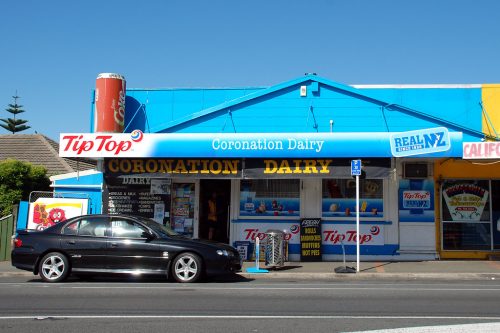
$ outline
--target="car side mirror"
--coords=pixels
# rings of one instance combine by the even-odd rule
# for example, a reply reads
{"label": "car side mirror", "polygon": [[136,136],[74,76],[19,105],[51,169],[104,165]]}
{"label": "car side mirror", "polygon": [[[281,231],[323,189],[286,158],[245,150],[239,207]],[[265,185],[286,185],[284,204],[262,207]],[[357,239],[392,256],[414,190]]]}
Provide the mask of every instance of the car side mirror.
{"label": "car side mirror", "polygon": [[156,238],[156,235],[153,233],[149,231],[144,231],[142,235],[142,237],[147,239],[147,241],[150,241]]}

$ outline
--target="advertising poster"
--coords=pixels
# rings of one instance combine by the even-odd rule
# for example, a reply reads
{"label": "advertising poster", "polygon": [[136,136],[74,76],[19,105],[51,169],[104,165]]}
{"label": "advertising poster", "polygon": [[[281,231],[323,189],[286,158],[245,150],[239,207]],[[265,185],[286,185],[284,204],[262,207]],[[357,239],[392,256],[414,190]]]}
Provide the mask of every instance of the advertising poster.
{"label": "advertising poster", "polygon": [[195,201],[195,187],[194,183],[175,183],[173,185],[171,210],[172,218],[171,226],[173,230],[189,237],[193,236],[194,203]]}
{"label": "advertising poster", "polygon": [[[322,201],[322,217],[349,217],[356,218],[356,199],[334,198],[324,198]],[[360,199],[360,217],[378,217],[383,218],[383,199]]]}
{"label": "advertising poster", "polygon": [[301,261],[313,262],[322,260],[321,246],[322,242],[321,229],[321,219],[307,218],[301,220],[300,235],[301,253],[300,251]]}
{"label": "advertising poster", "polygon": [[240,201],[240,216],[299,216],[300,202],[299,198],[277,198],[255,197],[255,192],[241,192]]}
{"label": "advertising poster", "polygon": [[[356,225],[350,224],[329,224],[325,223],[322,225],[323,241],[323,245],[341,245],[342,243],[345,245],[356,245]],[[384,245],[384,227],[382,226],[376,225],[360,224],[360,245]]]}
{"label": "advertising poster", "polygon": [[88,199],[76,199],[54,198],[38,198],[37,200],[29,205],[29,212],[27,229],[39,230],[43,230],[55,224],[76,216],[87,214],[88,204]]}
{"label": "advertising poster", "polygon": [[452,221],[480,222],[482,216],[489,199],[488,183],[479,181],[477,183],[463,182],[455,182],[449,181],[444,183],[442,192],[443,198]]}
{"label": "advertising poster", "polygon": [[431,180],[425,180],[419,179],[413,180],[406,179],[400,180],[399,197],[398,199],[399,203],[399,222],[435,222],[434,197],[434,182]]}

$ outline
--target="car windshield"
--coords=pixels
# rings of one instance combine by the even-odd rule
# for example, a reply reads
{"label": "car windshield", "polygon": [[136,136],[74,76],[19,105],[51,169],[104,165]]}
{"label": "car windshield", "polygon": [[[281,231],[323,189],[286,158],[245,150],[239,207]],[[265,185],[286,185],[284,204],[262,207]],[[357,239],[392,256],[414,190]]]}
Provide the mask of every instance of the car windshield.
{"label": "car windshield", "polygon": [[138,217],[139,220],[144,224],[160,235],[173,236],[180,236],[179,234],[174,231],[168,226],[163,225],[153,220],[146,218],[142,217]]}

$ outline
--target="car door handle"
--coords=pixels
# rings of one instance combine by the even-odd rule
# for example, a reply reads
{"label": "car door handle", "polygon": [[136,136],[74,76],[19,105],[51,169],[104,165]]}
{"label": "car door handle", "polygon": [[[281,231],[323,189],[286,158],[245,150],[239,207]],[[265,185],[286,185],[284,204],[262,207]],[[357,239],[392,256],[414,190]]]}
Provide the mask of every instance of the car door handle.
{"label": "car door handle", "polygon": [[111,245],[110,243],[111,247],[118,247],[118,243],[111,243]]}
{"label": "car door handle", "polygon": [[75,241],[67,241],[67,244],[72,245],[76,244],[75,243]]}

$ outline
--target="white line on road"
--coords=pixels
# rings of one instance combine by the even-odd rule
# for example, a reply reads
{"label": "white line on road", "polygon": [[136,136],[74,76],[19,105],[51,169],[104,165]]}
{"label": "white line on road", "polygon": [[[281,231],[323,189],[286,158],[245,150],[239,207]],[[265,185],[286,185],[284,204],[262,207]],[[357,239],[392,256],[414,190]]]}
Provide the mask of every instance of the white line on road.
{"label": "white line on road", "polygon": [[368,285],[364,284],[356,285],[353,284],[345,285],[305,285],[290,284],[290,287],[284,285],[278,286],[274,284],[264,285],[255,285],[250,287],[244,286],[229,287],[225,286],[201,285],[167,285],[149,284],[133,285],[129,284],[97,285],[54,284],[38,283],[40,284],[26,283],[0,283],[0,287],[8,286],[13,287],[53,288],[72,289],[155,289],[178,290],[188,289],[191,290],[238,290],[243,291],[268,290],[292,290],[297,291],[306,290],[310,291],[317,290],[323,291],[328,290],[392,290],[423,291],[450,291],[454,292],[471,291],[477,291],[500,292],[500,286],[476,287],[478,286],[465,288],[472,285],[454,285],[451,287],[448,285],[444,285],[429,287],[422,287],[422,285],[382,285],[374,284]]}
{"label": "white line on road", "polygon": [[240,319],[324,319],[379,319],[383,320],[388,319],[402,319],[406,320],[410,319],[439,320],[478,320],[499,321],[500,317],[457,316],[330,316],[326,315],[310,316],[292,316],[288,315],[278,316],[248,315],[163,315],[31,315],[29,316],[0,316],[0,320],[27,319],[41,320],[50,319]]}

